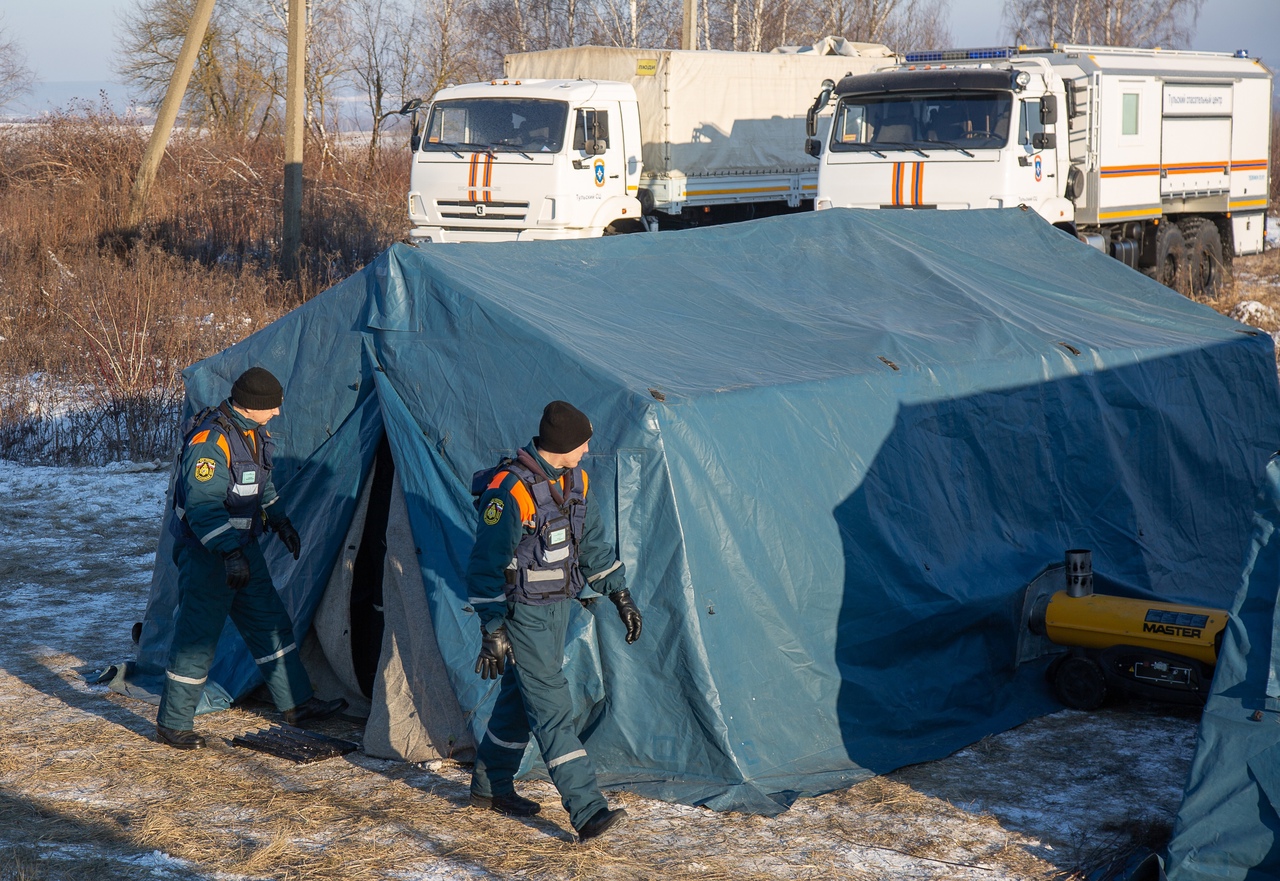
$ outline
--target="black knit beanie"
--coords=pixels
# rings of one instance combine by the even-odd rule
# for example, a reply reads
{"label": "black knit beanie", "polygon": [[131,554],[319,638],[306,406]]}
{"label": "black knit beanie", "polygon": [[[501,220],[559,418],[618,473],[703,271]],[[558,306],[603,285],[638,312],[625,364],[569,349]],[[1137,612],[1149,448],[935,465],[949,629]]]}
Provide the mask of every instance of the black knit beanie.
{"label": "black knit beanie", "polygon": [[582,412],[570,404],[563,401],[553,401],[544,408],[539,427],[539,434],[535,441],[535,447],[545,452],[560,454],[571,452],[589,440],[593,433],[590,421]]}
{"label": "black knit beanie", "polygon": [[281,405],[283,398],[282,386],[273,374],[261,367],[251,367],[237,378],[232,387],[231,396],[234,403],[245,409],[252,410],[271,410]]}

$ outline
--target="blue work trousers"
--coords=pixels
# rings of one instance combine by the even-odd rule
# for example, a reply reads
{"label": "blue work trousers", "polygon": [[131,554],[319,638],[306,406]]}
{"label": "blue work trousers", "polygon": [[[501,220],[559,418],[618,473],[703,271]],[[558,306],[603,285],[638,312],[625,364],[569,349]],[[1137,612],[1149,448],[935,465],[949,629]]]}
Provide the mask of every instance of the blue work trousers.
{"label": "blue work trousers", "polygon": [[595,771],[574,727],[572,701],[563,669],[564,647],[573,599],[545,605],[510,604],[506,623],[516,664],[507,666],[488,727],[478,747],[471,789],[481,797],[514,792],[514,778],[531,734],[536,739],[547,770],[575,829],[579,829],[608,803],[598,787]]}
{"label": "blue work trousers", "polygon": [[157,724],[175,730],[191,730],[195,713],[228,614],[243,638],[269,688],[279,710],[291,709],[312,697],[312,687],[300,659],[290,617],[274,587],[260,547],[255,540],[241,549],[250,565],[250,582],[237,591],[227,587],[223,557],[207,550],[178,542],[173,555],[179,570],[179,605]]}

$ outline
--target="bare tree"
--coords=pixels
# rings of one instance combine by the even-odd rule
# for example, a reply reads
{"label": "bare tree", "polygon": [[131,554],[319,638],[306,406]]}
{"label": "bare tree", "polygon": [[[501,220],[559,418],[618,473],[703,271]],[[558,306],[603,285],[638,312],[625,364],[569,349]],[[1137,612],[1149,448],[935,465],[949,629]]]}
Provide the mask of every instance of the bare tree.
{"label": "bare tree", "polygon": [[681,0],[587,0],[582,6],[586,7],[587,21],[583,36],[588,43],[609,46],[659,48],[678,46],[683,5]]}
{"label": "bare tree", "polygon": [[449,43],[455,16],[455,0],[441,0],[436,4],[406,3],[401,0],[351,0],[351,82],[360,91],[372,121],[369,148],[370,163],[376,159],[383,127],[410,99],[429,97],[443,85],[458,60]]}
{"label": "bare tree", "polygon": [[820,0],[814,3],[795,0],[703,0],[699,44],[707,48],[766,51],[776,46],[813,43],[828,35],[841,36],[853,41],[884,43],[897,50],[943,46],[949,43],[949,0]]}
{"label": "bare tree", "polygon": [[[263,128],[271,116],[273,98],[280,92],[274,46],[254,27],[243,0],[220,0],[202,42],[184,104],[190,125],[245,133]],[[186,35],[194,6],[193,0],[141,0],[123,14],[116,71],[145,100],[157,103],[162,99]]]}
{"label": "bare tree", "polygon": [[10,38],[0,18],[0,105],[3,105],[29,92],[34,82],[34,74],[28,65],[25,53],[16,38]]}
{"label": "bare tree", "polygon": [[1004,19],[1010,35],[1016,42],[1043,45],[1057,42],[1142,47],[1177,47],[1189,44],[1204,0],[1005,0]]}

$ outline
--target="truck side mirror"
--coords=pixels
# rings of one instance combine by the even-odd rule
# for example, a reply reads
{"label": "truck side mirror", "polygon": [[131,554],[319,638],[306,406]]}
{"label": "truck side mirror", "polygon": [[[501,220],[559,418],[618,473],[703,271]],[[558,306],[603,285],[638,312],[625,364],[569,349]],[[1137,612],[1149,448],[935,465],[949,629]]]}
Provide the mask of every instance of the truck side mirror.
{"label": "truck side mirror", "polygon": [[1038,151],[1052,149],[1056,148],[1056,135],[1053,133],[1039,132],[1032,135],[1032,148]]}
{"label": "truck side mirror", "polygon": [[[817,116],[828,104],[835,87],[834,80],[826,79],[821,82],[821,90],[814,103],[806,113],[806,134],[811,138],[816,134]],[[815,153],[810,155],[819,155]]]}
{"label": "truck side mirror", "polygon": [[587,141],[585,152],[589,155],[594,156],[603,155],[607,149],[607,141],[603,139],[592,139]]}
{"label": "truck side mirror", "polygon": [[806,154],[816,158],[820,157],[822,153],[822,144],[819,138],[811,136],[806,139],[804,146],[804,151]]}
{"label": "truck side mirror", "polygon": [[421,143],[421,132],[419,112],[423,102],[419,99],[413,99],[404,103],[397,115],[409,115],[411,122],[411,132],[409,141],[411,152],[417,152]]}
{"label": "truck side mirror", "polygon": [[1077,85],[1074,80],[1066,79],[1064,84],[1067,106],[1067,116],[1069,120],[1073,119],[1079,115],[1079,111],[1077,103]]}
{"label": "truck side mirror", "polygon": [[1057,95],[1047,94],[1041,98],[1040,107],[1040,121],[1042,125],[1056,124],[1058,120],[1058,112]]}

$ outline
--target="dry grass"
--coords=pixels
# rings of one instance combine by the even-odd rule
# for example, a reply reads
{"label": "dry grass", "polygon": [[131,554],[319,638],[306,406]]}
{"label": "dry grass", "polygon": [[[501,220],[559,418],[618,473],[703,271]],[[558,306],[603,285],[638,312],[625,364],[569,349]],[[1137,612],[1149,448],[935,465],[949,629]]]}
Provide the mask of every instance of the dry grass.
{"label": "dry grass", "polygon": [[278,271],[279,209],[282,193],[282,153],[279,139],[233,140],[178,134],[171,144],[152,191],[148,220],[139,231],[121,230],[133,177],[145,146],[145,132],[105,112],[60,115],[43,124],[0,128],[0,377],[0,456],[61,464],[164,457],[171,445],[182,368],[243,338],[367,263],[401,234],[409,158],[403,150],[389,149],[371,167],[365,150],[328,150],[305,183],[301,270],[295,279],[282,279]]}
{"label": "dry grass", "polygon": [[[1054,878],[1056,871],[988,817],[974,815],[892,779],[876,778],[847,790],[804,801],[773,820],[656,803],[622,792],[610,798],[629,809],[635,819],[594,844],[576,845],[554,790],[546,783],[524,784],[521,790],[545,805],[541,816],[522,822],[466,807],[470,768],[446,761],[422,767],[351,754],[347,759],[301,765],[229,746],[230,737],[276,721],[269,708],[235,709],[198,720],[212,748],[182,754],[152,741],[153,711],[143,704],[84,685],[72,670],[77,657],[29,657],[0,674],[0,723],[7,732],[0,746],[0,826],[7,842],[35,841],[33,849],[11,844],[0,853],[33,879],[75,876],[80,881],[128,877],[125,867],[159,850],[190,870],[256,878],[370,881],[447,865],[483,878],[592,879],[700,878],[709,881],[762,881],[766,879],[884,879],[883,860],[905,855],[936,870],[926,877]],[[359,729],[340,721],[324,725],[326,733],[359,739]]]}

